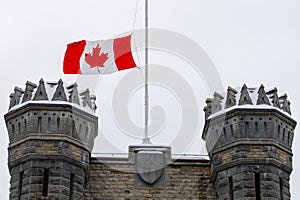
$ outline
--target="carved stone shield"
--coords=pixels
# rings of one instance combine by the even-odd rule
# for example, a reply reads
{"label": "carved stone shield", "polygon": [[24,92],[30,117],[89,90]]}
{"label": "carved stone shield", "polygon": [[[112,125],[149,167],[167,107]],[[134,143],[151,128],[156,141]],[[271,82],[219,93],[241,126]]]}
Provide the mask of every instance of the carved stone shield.
{"label": "carved stone shield", "polygon": [[150,184],[150,185],[155,183],[162,175],[164,166],[164,156],[162,152],[158,151],[141,151],[137,153],[136,158],[136,163],[135,168],[136,166],[136,171],[140,177],[145,183]]}

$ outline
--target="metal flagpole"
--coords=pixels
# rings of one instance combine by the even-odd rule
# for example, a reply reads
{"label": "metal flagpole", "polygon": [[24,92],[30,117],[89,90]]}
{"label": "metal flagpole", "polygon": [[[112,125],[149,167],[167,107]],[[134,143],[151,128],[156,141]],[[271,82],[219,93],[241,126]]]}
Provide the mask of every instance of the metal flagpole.
{"label": "metal flagpole", "polygon": [[144,133],[143,144],[151,144],[150,139],[148,135],[148,128],[149,110],[149,101],[148,82],[148,0],[145,0],[145,122]]}

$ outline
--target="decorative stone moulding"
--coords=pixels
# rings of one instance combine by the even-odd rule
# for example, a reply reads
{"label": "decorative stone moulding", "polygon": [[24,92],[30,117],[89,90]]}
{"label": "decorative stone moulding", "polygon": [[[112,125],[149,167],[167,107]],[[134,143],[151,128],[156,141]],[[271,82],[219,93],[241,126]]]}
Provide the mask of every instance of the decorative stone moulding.
{"label": "decorative stone moulding", "polygon": [[95,104],[96,97],[94,95],[90,95],[90,91],[87,89],[79,93],[77,87],[77,82],[66,86],[61,79],[57,82],[47,82],[45,83],[43,79],[40,79],[38,86],[32,82],[28,81],[26,83],[25,91],[21,88],[15,86],[14,92],[9,95],[10,99],[9,110],[16,106],[20,106],[27,102],[35,103],[33,102],[40,103],[54,104],[59,101],[72,103],[78,105],[82,107],[87,107],[93,112],[95,112],[97,107]]}
{"label": "decorative stone moulding", "polygon": [[[246,108],[253,108],[257,109],[262,108],[271,109],[272,107],[290,115],[291,115],[290,102],[286,94],[279,97],[278,96],[276,87],[272,89],[265,91],[263,84],[258,88],[248,88],[245,83],[240,90],[235,89],[229,86],[227,90],[227,94],[223,95],[216,92],[214,93],[213,98],[206,98],[206,105],[204,108],[205,115],[205,119],[211,118],[219,114],[232,110],[232,109],[241,107]],[[226,98],[223,97],[226,96]]]}

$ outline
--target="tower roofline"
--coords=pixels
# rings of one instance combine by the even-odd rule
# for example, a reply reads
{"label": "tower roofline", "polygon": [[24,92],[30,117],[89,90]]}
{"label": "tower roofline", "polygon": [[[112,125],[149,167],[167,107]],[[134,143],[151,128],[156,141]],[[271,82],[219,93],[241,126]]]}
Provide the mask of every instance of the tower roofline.
{"label": "tower roofline", "polygon": [[249,113],[249,114],[253,114],[254,113],[258,115],[262,114],[271,113],[282,120],[286,123],[294,127],[297,125],[297,121],[292,118],[288,113],[283,112],[277,108],[275,107],[261,105],[263,106],[255,106],[245,105],[243,106],[237,106],[224,110],[221,111],[215,115],[214,114],[208,117],[205,121],[204,127],[202,133],[202,139],[205,139],[207,131],[208,128],[214,123],[218,123],[221,121],[225,121],[226,118],[229,118],[234,116],[242,112],[246,114]]}
{"label": "tower roofline", "polygon": [[42,79],[40,79],[38,87],[36,84],[26,81],[26,86],[24,92],[23,89],[16,86],[13,93],[10,96],[10,100],[9,111],[15,110],[19,108],[24,106],[29,103],[46,104],[52,104],[59,105],[63,104],[66,105],[70,104],[77,108],[85,111],[90,114],[95,113],[96,108],[95,101],[96,99],[94,95],[90,95],[90,91],[87,89],[81,92],[78,92],[77,85],[76,83],[65,85],[61,79],[57,82],[46,82]]}
{"label": "tower roofline", "polygon": [[73,112],[78,112],[84,114],[83,117],[89,117],[98,118],[95,114],[88,109],[84,109],[73,103],[68,102],[58,101],[50,103],[45,101],[31,101],[19,105],[14,107],[7,112],[4,116],[6,120],[8,120],[17,116],[32,109],[41,111],[47,108],[47,110],[57,111],[61,111],[63,110]]}

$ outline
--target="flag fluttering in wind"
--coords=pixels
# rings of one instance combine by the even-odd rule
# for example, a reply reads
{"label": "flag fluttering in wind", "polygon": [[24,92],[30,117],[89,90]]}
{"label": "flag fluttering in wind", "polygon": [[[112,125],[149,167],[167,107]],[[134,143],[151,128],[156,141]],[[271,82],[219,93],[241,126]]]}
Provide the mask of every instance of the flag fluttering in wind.
{"label": "flag fluttering in wind", "polygon": [[71,43],[67,45],[67,49],[65,53],[63,65],[63,70],[65,74],[108,74],[113,73],[118,71],[132,68],[136,66],[132,55],[131,46],[131,35],[123,37],[114,39],[106,40],[90,41],[82,40],[77,42]]}

